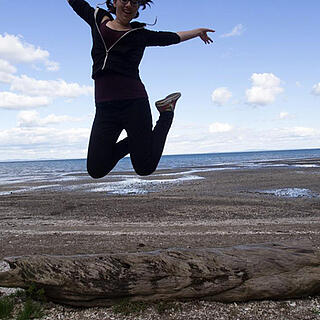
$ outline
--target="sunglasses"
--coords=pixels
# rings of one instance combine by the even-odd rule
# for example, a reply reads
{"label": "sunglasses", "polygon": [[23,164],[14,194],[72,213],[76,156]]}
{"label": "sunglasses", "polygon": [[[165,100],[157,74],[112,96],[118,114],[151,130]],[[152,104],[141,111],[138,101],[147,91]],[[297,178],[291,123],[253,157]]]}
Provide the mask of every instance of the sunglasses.
{"label": "sunglasses", "polygon": [[131,6],[136,7],[140,6],[141,5],[143,1],[141,0],[121,0],[121,3],[125,5],[130,1],[131,5]]}

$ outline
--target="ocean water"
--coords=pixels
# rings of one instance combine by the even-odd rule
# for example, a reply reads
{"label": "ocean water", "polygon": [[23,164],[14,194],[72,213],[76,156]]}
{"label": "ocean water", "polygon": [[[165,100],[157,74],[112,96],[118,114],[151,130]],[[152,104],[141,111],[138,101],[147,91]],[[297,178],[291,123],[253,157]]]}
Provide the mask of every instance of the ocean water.
{"label": "ocean water", "polygon": [[[320,159],[320,149],[308,149],[304,150],[270,151],[223,153],[180,155],[168,155],[162,157],[157,170],[154,174],[148,177],[140,177],[134,174],[129,157],[121,160],[111,173],[101,180],[93,180],[88,183],[89,176],[86,171],[86,159],[6,162],[0,162],[0,196],[13,193],[44,190],[62,190],[81,190],[93,192],[103,192],[111,194],[141,194],[158,190],[171,184],[182,183],[189,180],[204,179],[196,174],[202,171],[223,170],[235,170],[241,168],[249,168],[253,169],[269,166],[291,166],[309,168],[320,167],[317,162],[313,163],[312,159]],[[176,171],[171,173],[162,172],[161,169],[168,169]],[[307,163],[302,161],[299,163],[298,159],[310,159]]]}

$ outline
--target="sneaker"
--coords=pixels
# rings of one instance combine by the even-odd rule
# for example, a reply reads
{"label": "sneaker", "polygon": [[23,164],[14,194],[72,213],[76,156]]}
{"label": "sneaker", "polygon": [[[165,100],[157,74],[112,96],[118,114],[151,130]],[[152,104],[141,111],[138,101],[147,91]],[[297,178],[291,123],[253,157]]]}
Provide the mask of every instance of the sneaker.
{"label": "sneaker", "polygon": [[159,100],[155,103],[156,107],[160,113],[166,111],[171,111],[173,112],[175,108],[177,100],[181,97],[181,93],[180,92],[176,92],[169,95],[165,98],[161,100]]}

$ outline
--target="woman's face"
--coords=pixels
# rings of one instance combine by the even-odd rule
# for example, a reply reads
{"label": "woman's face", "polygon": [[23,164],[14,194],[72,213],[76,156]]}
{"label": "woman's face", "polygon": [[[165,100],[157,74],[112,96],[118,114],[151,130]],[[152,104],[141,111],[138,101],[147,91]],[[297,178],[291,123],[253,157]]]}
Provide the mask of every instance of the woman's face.
{"label": "woman's face", "polygon": [[116,14],[117,18],[126,23],[128,23],[134,18],[135,18],[139,8],[140,4],[140,0],[139,1],[135,0],[114,0],[113,4],[116,9]]}

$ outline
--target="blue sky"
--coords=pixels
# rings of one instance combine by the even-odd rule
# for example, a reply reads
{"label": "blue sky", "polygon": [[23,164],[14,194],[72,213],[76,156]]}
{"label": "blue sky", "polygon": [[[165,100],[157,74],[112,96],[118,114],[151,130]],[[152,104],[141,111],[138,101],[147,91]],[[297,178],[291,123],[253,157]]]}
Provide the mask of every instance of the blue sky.
{"label": "blue sky", "polygon": [[[149,29],[157,30],[182,31],[206,26],[216,30],[213,44],[205,45],[199,38],[166,48],[147,48],[140,69],[140,74],[149,94],[154,121],[159,117],[153,103],[174,91],[182,91],[182,97],[179,101],[173,126],[168,137],[165,154],[173,154],[314,148],[320,148],[320,64],[319,60],[320,44],[318,40],[320,2],[316,0],[301,1],[203,0],[197,2],[182,0],[154,0],[154,5],[141,12],[139,20],[150,23],[158,16],[158,23]],[[23,1],[0,0],[0,160],[85,158],[91,126],[94,114],[93,83],[91,77],[91,40],[89,27],[73,11],[66,0],[56,1],[33,0]],[[97,2],[90,0],[90,5],[95,6]]]}

